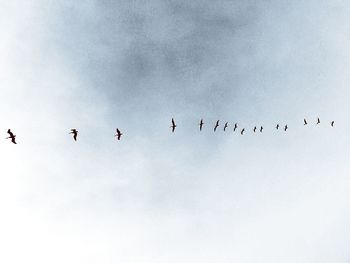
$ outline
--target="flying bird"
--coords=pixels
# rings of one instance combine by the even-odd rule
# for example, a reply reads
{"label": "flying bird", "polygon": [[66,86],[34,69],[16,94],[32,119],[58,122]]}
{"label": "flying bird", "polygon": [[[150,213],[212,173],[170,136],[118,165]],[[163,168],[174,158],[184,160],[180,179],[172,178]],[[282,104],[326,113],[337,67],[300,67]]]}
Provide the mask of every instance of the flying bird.
{"label": "flying bird", "polygon": [[122,135],[123,135],[123,132],[122,134],[118,128],[116,130],[117,134],[116,132],[115,137],[117,137],[117,140],[120,140]]}
{"label": "flying bird", "polygon": [[306,119],[304,117],[304,125],[307,125],[308,124]]}
{"label": "flying bird", "polygon": [[224,131],[226,131],[226,129],[228,126],[228,122],[226,122],[224,126]]}
{"label": "flying bird", "polygon": [[236,122],[234,126],[234,130],[235,132],[238,127],[238,124]]}
{"label": "flying bird", "polygon": [[289,126],[285,125],[284,130],[285,131],[287,131],[288,127]]}
{"label": "flying bird", "polygon": [[242,136],[245,130],[244,127],[241,131],[241,134]]}
{"label": "flying bird", "polygon": [[260,127],[260,131],[262,134],[263,130],[263,126]]}
{"label": "flying bird", "polygon": [[321,119],[317,118],[317,123],[315,124],[320,124],[320,120]]}
{"label": "flying bird", "polygon": [[169,127],[172,128],[172,132],[174,132],[176,127],[177,127],[175,123],[174,118],[172,118],[172,126]]}
{"label": "flying bird", "polygon": [[17,144],[15,140],[16,135],[13,134],[9,128],[7,132],[9,135],[10,136],[5,139],[11,139],[11,142],[15,144]]}
{"label": "flying bird", "polygon": [[201,119],[199,124],[199,128],[201,132],[202,131],[203,123],[204,125],[203,119]]}
{"label": "flying bird", "polygon": [[255,133],[257,128],[256,125],[253,129],[254,134]]}
{"label": "flying bird", "polygon": [[279,124],[277,124],[276,127],[277,131],[279,128]]}
{"label": "flying bird", "polygon": [[73,138],[76,142],[77,140],[78,131],[75,129],[71,129],[71,132],[68,134],[73,134]]}
{"label": "flying bird", "polygon": [[215,132],[219,125],[219,121],[218,119],[214,127],[214,132]]}
{"label": "flying bird", "polygon": [[331,122],[331,127],[334,127],[334,121]]}

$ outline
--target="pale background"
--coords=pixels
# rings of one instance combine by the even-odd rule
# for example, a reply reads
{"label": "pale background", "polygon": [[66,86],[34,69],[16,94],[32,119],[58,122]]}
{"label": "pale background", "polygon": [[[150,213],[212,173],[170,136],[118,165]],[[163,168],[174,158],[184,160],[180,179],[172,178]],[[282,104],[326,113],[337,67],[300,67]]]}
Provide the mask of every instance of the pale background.
{"label": "pale background", "polygon": [[[348,113],[350,109],[350,1],[292,1],[158,0],[82,1],[0,0],[0,262],[71,263],[130,262],[171,263],[176,262],[309,263],[350,262],[350,141]],[[229,132],[211,131],[216,119],[230,122]],[[247,134],[243,137],[231,130],[234,121],[247,128]],[[18,145],[13,145],[5,139],[8,127],[17,134]],[[126,135],[118,143],[113,136],[117,126]],[[252,135],[252,126],[263,124],[265,133]],[[79,130],[78,142],[74,142],[68,132],[71,127]],[[172,116],[176,119],[178,126],[175,134],[171,134],[169,127]],[[290,127],[287,133],[274,130],[276,122]],[[197,123],[204,117],[205,124],[203,132],[199,133]],[[309,118],[310,126],[303,127],[303,117]],[[322,124],[314,125],[319,115]],[[334,119],[336,123],[333,129],[329,123]]]}

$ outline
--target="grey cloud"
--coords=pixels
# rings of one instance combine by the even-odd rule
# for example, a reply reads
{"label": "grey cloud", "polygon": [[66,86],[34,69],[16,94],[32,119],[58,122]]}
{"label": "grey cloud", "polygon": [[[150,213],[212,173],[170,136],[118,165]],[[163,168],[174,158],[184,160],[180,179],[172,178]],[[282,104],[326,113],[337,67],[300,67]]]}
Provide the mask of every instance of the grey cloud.
{"label": "grey cloud", "polygon": [[[247,40],[241,38],[243,30],[249,30],[254,25],[256,8],[251,4],[229,4],[225,1],[219,1],[214,4],[209,1],[188,2],[182,1],[166,1],[147,3],[140,1],[133,1],[129,3],[113,2],[97,2],[90,6],[92,10],[86,14],[70,6],[62,6],[61,16],[56,17],[57,25],[53,25],[53,34],[57,47],[68,51],[61,51],[78,66],[78,70],[90,80],[91,89],[95,88],[110,98],[111,110],[117,110],[113,105],[136,112],[150,104],[156,104],[158,108],[167,105],[170,112],[175,111],[179,100],[183,101],[185,106],[197,111],[220,113],[224,111],[223,104],[233,98],[222,93],[230,94],[234,93],[237,85],[236,78],[237,73],[235,68],[225,69],[227,58],[232,59],[241,57]],[[216,73],[223,68],[223,74]]]}

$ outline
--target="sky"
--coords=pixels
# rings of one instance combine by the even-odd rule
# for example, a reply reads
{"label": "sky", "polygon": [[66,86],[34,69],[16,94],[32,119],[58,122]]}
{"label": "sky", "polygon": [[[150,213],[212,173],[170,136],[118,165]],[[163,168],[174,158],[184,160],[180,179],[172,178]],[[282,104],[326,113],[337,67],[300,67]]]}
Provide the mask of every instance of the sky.
{"label": "sky", "polygon": [[[348,69],[350,65],[350,3],[342,0],[291,2],[268,0],[264,1],[150,0],[55,1],[51,0],[0,0],[0,132],[4,138],[0,142],[0,262],[86,262],[204,262],[240,263],[273,262],[343,263],[350,261],[350,202],[349,125],[347,118],[350,97]],[[16,134],[17,146],[5,140],[8,127]],[[71,127],[79,130],[78,142],[74,142],[69,134]],[[247,130],[244,136],[232,131],[234,123]],[[113,136],[117,127],[124,133],[122,140],[117,142]],[[253,134],[252,127],[264,125],[264,133]],[[289,126],[288,132],[274,129],[277,123]],[[177,125],[174,135],[170,131],[171,118],[175,118]],[[202,133],[197,129],[201,117],[205,123]],[[218,118],[221,125],[215,134],[212,129]],[[221,131],[226,120],[230,125],[226,132]],[[303,126],[303,118],[309,119],[309,125]],[[317,116],[322,124],[316,125]],[[329,127],[333,119],[336,126]]]}

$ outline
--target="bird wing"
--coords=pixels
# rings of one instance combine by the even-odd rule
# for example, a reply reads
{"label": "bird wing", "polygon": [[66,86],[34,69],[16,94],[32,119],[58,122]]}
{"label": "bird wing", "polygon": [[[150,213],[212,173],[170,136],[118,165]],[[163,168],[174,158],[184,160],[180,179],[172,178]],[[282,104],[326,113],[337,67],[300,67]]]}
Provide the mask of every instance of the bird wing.
{"label": "bird wing", "polygon": [[12,137],[11,139],[12,143],[17,144],[15,140],[15,137]]}
{"label": "bird wing", "polygon": [[175,122],[173,118],[172,119],[172,125],[175,126]]}

